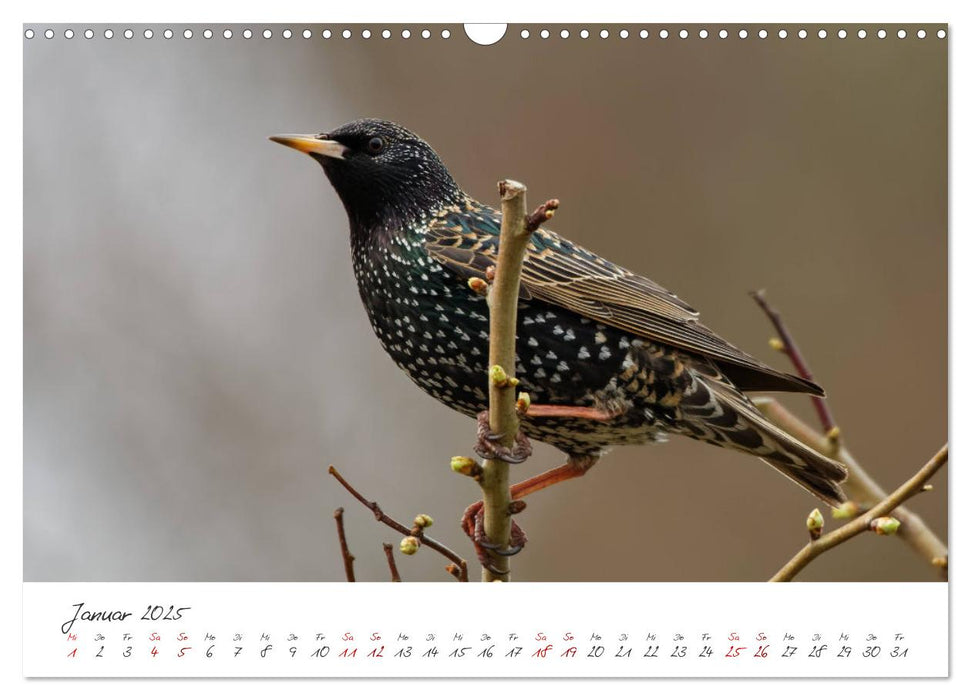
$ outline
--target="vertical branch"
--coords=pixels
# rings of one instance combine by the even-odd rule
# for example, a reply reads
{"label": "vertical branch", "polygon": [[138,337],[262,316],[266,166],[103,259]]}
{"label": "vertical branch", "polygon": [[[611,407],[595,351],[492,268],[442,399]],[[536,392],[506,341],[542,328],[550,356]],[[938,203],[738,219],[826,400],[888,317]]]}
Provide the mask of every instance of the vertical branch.
{"label": "vertical branch", "polygon": [[[517,309],[522,266],[529,235],[526,229],[526,186],[514,181],[504,180],[499,185],[502,215],[500,238],[494,282],[489,293],[490,321],[489,366],[502,367],[507,377],[513,377],[515,369],[515,345],[517,322]],[[509,475],[509,464],[499,459],[490,459],[485,462],[480,483],[483,494],[483,511],[485,535],[494,544],[508,546],[511,530]],[[519,428],[519,419],[515,410],[515,382],[497,381],[490,376],[489,387],[489,421],[492,432],[501,436],[501,445],[512,447]],[[509,574],[495,574],[483,568],[482,581],[509,580]],[[497,570],[508,572],[508,557],[495,555],[492,562]]]}
{"label": "vertical branch", "polygon": [[355,578],[353,564],[355,558],[350,552],[346,538],[343,520],[344,509],[341,507],[335,510],[334,515],[345,571],[347,582],[355,582]]}
{"label": "vertical branch", "polygon": [[[559,200],[550,199],[527,216],[526,210],[525,185],[512,180],[504,180],[498,183],[502,216],[494,279],[487,296],[490,310],[489,375],[489,427],[493,434],[500,435],[500,444],[508,449],[512,447],[519,432],[519,418],[516,407],[515,379],[517,314],[522,269],[528,243],[532,234],[548,219],[559,206]],[[484,463],[479,481],[483,494],[483,526],[486,539],[508,550],[511,532],[509,464],[501,459],[489,459]],[[496,572],[483,568],[482,581],[509,580],[508,557],[493,551],[492,565]]]}

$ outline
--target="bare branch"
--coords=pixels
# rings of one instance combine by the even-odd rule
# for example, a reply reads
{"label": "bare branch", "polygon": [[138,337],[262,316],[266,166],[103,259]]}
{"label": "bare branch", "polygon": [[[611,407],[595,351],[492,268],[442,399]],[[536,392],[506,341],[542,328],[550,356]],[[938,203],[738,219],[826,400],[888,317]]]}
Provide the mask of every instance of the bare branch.
{"label": "bare branch", "polygon": [[[414,536],[414,528],[409,528],[398,521],[385,514],[376,502],[368,500],[346,481],[332,464],[328,471],[352,496],[366,507],[371,510],[377,520],[406,536]],[[458,566],[460,570],[467,572],[467,566],[464,560],[448,547],[422,532],[416,536],[421,543],[438,552]],[[468,581],[467,574],[464,578],[458,580]]]}
{"label": "bare branch", "polygon": [[887,515],[909,498],[922,491],[925,484],[948,460],[948,447],[946,443],[930,461],[921,468],[918,472],[895,491],[865,513],[834,531],[811,541],[771,578],[771,582],[790,581],[813,560],[824,552],[870,529],[874,520]]}
{"label": "bare branch", "polygon": [[353,564],[355,558],[350,552],[346,538],[343,520],[344,509],[341,507],[335,510],[334,514],[337,530],[339,542],[343,560],[347,582],[355,582],[355,578]]}
{"label": "bare branch", "polygon": [[[935,569],[941,577],[947,579],[948,548],[930,529],[919,515],[902,505],[894,510],[892,514],[902,525],[897,535]],[[843,508],[834,510],[842,511],[843,517],[866,510],[887,497],[887,493],[874,481],[842,443],[833,457],[848,467],[848,476],[842,487],[850,500]],[[831,444],[829,439],[812,428],[789,411],[773,397],[754,397],[753,401],[766,418],[803,443],[822,453],[826,453]]]}
{"label": "bare branch", "polygon": [[[805,358],[800,351],[793,337],[788,330],[779,312],[769,305],[765,297],[764,290],[758,290],[750,293],[753,298],[770,320],[778,333],[782,344],[782,350],[790,359],[800,377],[811,382],[815,381],[813,375]],[[822,424],[824,432],[829,436],[838,436],[838,432],[833,432],[837,427],[833,416],[824,398],[812,395],[810,398]]]}
{"label": "bare branch", "polygon": [[383,547],[387,560],[391,576],[391,582],[401,582],[401,578],[395,562],[393,551],[393,545],[387,543],[383,543]]}
{"label": "bare branch", "polygon": [[[840,437],[840,431],[826,402],[820,397],[810,397],[816,410],[825,435],[821,435],[793,415],[773,398],[756,398],[755,403],[767,418],[793,436],[822,453],[832,456],[847,467],[848,476],[842,487],[850,500],[832,513],[839,517],[850,517],[886,498],[887,494],[858,463],[845,447]],[[916,514],[901,505],[892,515],[902,524],[898,535],[936,569],[943,578],[947,578],[947,548]],[[751,292],[752,297],[769,318],[779,335],[780,350],[786,353],[799,375],[809,381],[815,381],[812,372],[778,311],[768,304],[763,291]]]}
{"label": "bare branch", "polygon": [[460,581],[468,582],[468,571],[466,562],[464,560],[460,566],[456,566],[455,564],[451,563],[446,566],[446,571]]}

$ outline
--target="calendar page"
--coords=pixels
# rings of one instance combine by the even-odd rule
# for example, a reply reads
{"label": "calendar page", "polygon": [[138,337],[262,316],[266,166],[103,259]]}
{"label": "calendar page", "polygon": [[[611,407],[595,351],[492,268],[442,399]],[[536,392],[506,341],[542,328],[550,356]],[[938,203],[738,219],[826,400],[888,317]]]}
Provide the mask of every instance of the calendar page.
{"label": "calendar page", "polygon": [[23,23],[23,675],[29,678],[941,678],[950,675],[948,560],[948,24],[940,22],[540,22],[489,24],[329,21],[324,10],[302,22],[87,23]]}
{"label": "calendar page", "polygon": [[[384,583],[364,582],[354,587],[332,583],[26,584],[25,613],[32,622],[25,634],[25,675],[32,676],[85,677],[535,677],[942,677],[947,675],[947,590],[944,584],[912,583],[871,586],[805,582],[788,587],[753,584],[528,583],[490,587],[477,596],[477,609],[468,610],[468,593],[458,586],[405,584],[391,589]],[[898,599],[923,601],[888,619],[885,612]],[[834,602],[823,606],[793,606],[793,597]]]}

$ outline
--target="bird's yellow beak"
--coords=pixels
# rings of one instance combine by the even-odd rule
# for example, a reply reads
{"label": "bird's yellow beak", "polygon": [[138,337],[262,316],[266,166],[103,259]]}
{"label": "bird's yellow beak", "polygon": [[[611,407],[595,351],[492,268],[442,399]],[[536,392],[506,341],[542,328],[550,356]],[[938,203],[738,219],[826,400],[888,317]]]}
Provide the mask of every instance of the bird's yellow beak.
{"label": "bird's yellow beak", "polygon": [[343,144],[333,140],[329,140],[308,134],[282,134],[268,137],[270,140],[295,149],[306,154],[316,154],[338,159],[343,159],[347,149]]}

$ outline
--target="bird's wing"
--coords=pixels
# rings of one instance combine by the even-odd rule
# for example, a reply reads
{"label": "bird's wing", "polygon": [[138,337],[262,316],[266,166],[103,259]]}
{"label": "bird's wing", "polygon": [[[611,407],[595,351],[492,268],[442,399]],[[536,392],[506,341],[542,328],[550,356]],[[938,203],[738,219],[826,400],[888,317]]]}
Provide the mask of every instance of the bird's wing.
{"label": "bird's wing", "polygon": [[[569,310],[610,326],[711,359],[719,364],[727,376],[742,390],[791,391],[823,395],[823,390],[812,382],[775,370],[726,341],[698,321],[698,313],[690,306],[656,283],[621,267],[547,230],[541,229],[532,235],[524,262],[520,295],[522,299],[534,298]],[[485,269],[495,264],[499,237],[500,215],[496,210],[479,205],[446,210],[431,221],[426,234],[426,250],[438,262],[464,279],[485,276]]]}

